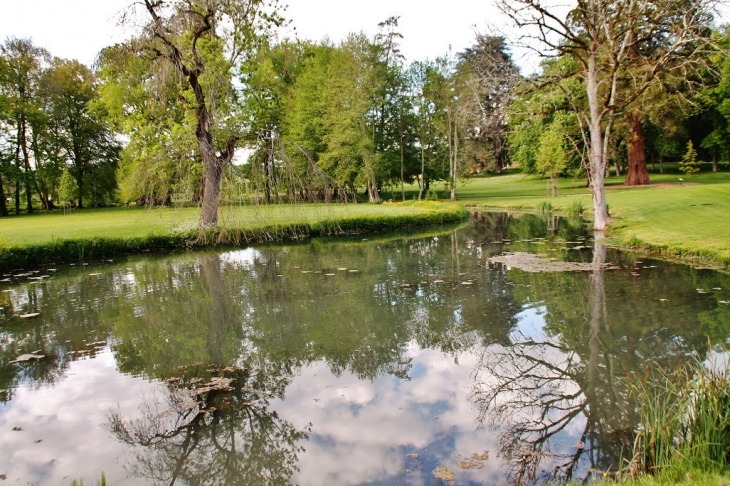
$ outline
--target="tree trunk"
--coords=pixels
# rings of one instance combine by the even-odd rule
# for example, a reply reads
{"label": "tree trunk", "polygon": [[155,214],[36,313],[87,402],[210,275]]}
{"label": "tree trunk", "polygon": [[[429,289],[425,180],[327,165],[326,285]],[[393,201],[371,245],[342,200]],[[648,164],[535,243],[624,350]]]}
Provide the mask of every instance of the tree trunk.
{"label": "tree trunk", "polygon": [[404,179],[404,156],[403,137],[401,133],[400,154],[400,160],[401,164],[400,171],[400,178],[402,198],[402,201],[405,202]]}
{"label": "tree trunk", "polygon": [[[38,194],[43,210],[51,210],[55,208],[50,197],[50,191],[42,178],[34,178],[34,184],[37,195]],[[42,168],[41,161],[42,156],[38,144],[38,136],[34,131],[32,136],[31,145],[37,174]]]}
{"label": "tree trunk", "polygon": [[15,161],[17,172],[15,183],[15,211],[16,215],[20,214],[20,176],[23,172],[21,161],[21,146],[20,148],[21,134],[20,121],[18,121],[17,127],[17,131],[15,151]]}
{"label": "tree trunk", "polygon": [[20,214],[20,183],[17,179],[15,182],[15,192],[14,197],[15,207],[15,211],[16,215]]}
{"label": "tree trunk", "polygon": [[24,182],[26,193],[27,213],[32,214],[33,213],[32,198],[32,172],[30,166],[28,149],[27,144],[27,125],[25,117],[21,115],[19,130],[19,144],[23,153],[24,175]]}
{"label": "tree trunk", "polygon": [[377,203],[381,202],[380,196],[378,192],[377,185],[374,181],[370,180],[367,185],[368,194],[368,198],[370,203]]}
{"label": "tree trunk", "polygon": [[78,194],[77,195],[78,199],[77,200],[77,208],[83,209],[83,191],[84,187],[83,178],[83,171],[79,168],[77,168],[77,176],[76,178]]}
{"label": "tree trunk", "polygon": [[265,200],[266,204],[271,204],[272,200],[271,195],[271,184],[270,153],[267,147],[265,153],[264,166],[265,188]]}
{"label": "tree trunk", "polygon": [[603,156],[602,135],[602,117],[601,108],[598,98],[597,65],[596,65],[595,53],[590,53],[588,61],[589,68],[586,79],[586,84],[590,113],[590,122],[589,126],[590,136],[590,171],[592,198],[594,214],[594,229],[599,231],[604,229],[610,221],[606,205],[604,179],[605,181],[606,164]]}
{"label": "tree trunk", "polygon": [[452,154],[451,173],[450,177],[451,191],[450,198],[452,202],[457,200],[456,190],[457,174],[458,148],[458,135],[457,126],[454,122],[453,133],[453,149]]}
{"label": "tree trunk", "polygon": [[0,216],[8,216],[8,212],[6,202],[6,198],[3,185],[2,174],[0,174]]}
{"label": "tree trunk", "polygon": [[418,199],[419,201],[423,200],[423,194],[425,186],[425,178],[424,174],[425,170],[425,162],[424,149],[421,145],[421,167],[419,185],[419,192]]}
{"label": "tree trunk", "polygon": [[640,114],[635,111],[629,114],[628,161],[628,169],[625,181],[625,186],[632,186],[649,185],[650,183],[648,171],[646,163],[645,144],[642,123]]}
{"label": "tree trunk", "polygon": [[713,165],[713,172],[717,173],[719,169],[718,164],[718,158],[717,149],[713,149],[712,163]]}
{"label": "tree trunk", "polygon": [[659,160],[660,173],[663,173],[663,155],[660,155]]}
{"label": "tree trunk", "polygon": [[218,222],[218,209],[223,167],[217,157],[210,151],[201,146],[201,154],[203,159],[204,169],[204,187],[202,201],[202,207],[200,225],[203,228],[213,228],[217,226]]}

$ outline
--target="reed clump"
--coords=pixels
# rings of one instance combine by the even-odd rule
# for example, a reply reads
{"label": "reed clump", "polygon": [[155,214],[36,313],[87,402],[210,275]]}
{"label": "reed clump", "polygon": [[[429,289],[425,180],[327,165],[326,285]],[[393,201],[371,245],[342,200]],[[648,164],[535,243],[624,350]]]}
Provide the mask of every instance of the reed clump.
{"label": "reed clump", "polygon": [[628,468],[632,476],[639,474],[653,474],[669,482],[682,482],[694,472],[727,474],[730,461],[730,364],[709,366],[696,360],[671,373],[656,367],[639,380],[633,380],[632,391],[637,401],[640,423],[634,444],[634,456]]}

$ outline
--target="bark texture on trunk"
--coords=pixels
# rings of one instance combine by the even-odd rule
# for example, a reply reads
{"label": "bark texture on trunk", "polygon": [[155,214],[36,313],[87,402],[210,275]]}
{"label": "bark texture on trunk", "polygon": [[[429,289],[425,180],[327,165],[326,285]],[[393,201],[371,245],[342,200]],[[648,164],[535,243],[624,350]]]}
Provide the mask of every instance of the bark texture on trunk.
{"label": "bark texture on trunk", "polygon": [[633,112],[629,115],[628,160],[628,169],[625,180],[625,186],[632,186],[649,185],[650,181],[646,161],[645,145],[641,115],[637,112]]}
{"label": "bark texture on trunk", "polygon": [[8,216],[8,212],[6,203],[6,199],[4,189],[2,177],[1,173],[0,176],[0,216]]}
{"label": "bark texture on trunk", "polygon": [[204,168],[204,188],[202,200],[202,207],[200,223],[200,227],[216,227],[218,223],[218,209],[223,166],[215,155],[201,148],[201,152],[203,156]]}
{"label": "bark texture on trunk", "polygon": [[589,125],[590,139],[590,178],[594,217],[594,229],[600,231],[604,229],[610,221],[606,204],[605,189],[606,161],[603,154],[602,111],[598,97],[598,81],[597,77],[598,69],[596,62],[595,53],[590,53],[588,60],[588,67],[586,81],[590,115]]}

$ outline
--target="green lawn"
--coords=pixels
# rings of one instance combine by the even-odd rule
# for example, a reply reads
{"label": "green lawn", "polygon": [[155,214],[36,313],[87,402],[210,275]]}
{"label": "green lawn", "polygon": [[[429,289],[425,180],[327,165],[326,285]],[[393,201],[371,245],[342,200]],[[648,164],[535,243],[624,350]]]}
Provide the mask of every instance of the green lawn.
{"label": "green lawn", "polygon": [[[0,219],[0,243],[6,246],[20,246],[45,243],[51,241],[101,237],[114,238],[129,238],[153,235],[164,235],[174,232],[195,229],[201,210],[195,207],[169,208],[153,208],[131,207],[75,210],[65,215],[58,211],[50,213],[39,211],[31,215],[12,216]],[[273,225],[301,224],[363,216],[375,217],[423,214],[433,209],[426,205],[364,204],[343,205],[275,205],[270,207],[262,206],[222,206],[219,213],[219,221],[222,226],[252,230]]]}
{"label": "green lawn", "polygon": [[[650,173],[652,186],[632,188],[623,187],[624,178],[612,176],[606,179],[607,197],[611,215],[615,220],[607,234],[614,244],[658,251],[672,257],[697,258],[730,267],[730,173],[727,166],[722,167],[720,172],[712,173],[706,163],[701,173],[687,176],[677,171],[676,164],[666,164],[665,173]],[[584,179],[558,179],[558,196],[550,198],[546,180],[536,176],[524,175],[517,170],[511,169],[502,174],[472,178],[457,185],[457,197],[461,204],[497,210],[538,210],[540,206],[549,205],[554,211],[567,213],[578,204],[585,209],[584,216],[590,218],[592,210],[591,193]],[[436,183],[431,186],[441,198],[447,197],[443,183]],[[417,195],[417,187],[407,186],[406,199],[411,199]],[[400,200],[400,191],[395,189],[395,199]]]}
{"label": "green lawn", "polygon": [[[704,172],[691,176],[684,176],[669,166],[666,174],[651,174],[653,186],[637,188],[623,188],[623,178],[611,177],[607,179],[607,198],[612,216],[615,220],[607,234],[612,242],[624,246],[641,247],[677,257],[706,259],[726,266],[730,265],[730,174],[725,167],[720,173]],[[23,246],[63,240],[105,237],[112,238],[130,238],[169,234],[196,228],[200,210],[195,207],[149,209],[132,207],[74,211],[68,216],[58,211],[0,218],[0,246]],[[584,216],[591,217],[591,199],[589,189],[583,179],[560,179],[558,197],[547,196],[547,180],[525,175],[514,169],[500,175],[474,178],[458,184],[457,191],[459,202],[464,205],[507,210],[534,210],[546,205],[559,212],[567,212],[579,205],[585,209]],[[415,215],[427,212],[429,207],[407,204],[351,204],[347,205],[278,205],[270,207],[223,206],[220,211],[221,226],[251,230],[264,227],[366,216],[369,217]],[[386,188],[381,196],[399,201],[402,197],[399,188]],[[444,183],[433,183],[432,187],[442,199],[446,197]],[[411,185],[406,187],[406,200],[413,200],[417,195],[417,187]]]}
{"label": "green lawn", "polygon": [[[675,174],[651,174],[652,187],[622,188],[623,178],[610,177],[607,181],[607,198],[611,216],[616,219],[607,233],[612,242],[625,246],[643,247],[673,256],[705,258],[724,265],[730,265],[730,171],[715,173],[705,172],[691,176]],[[560,179],[558,197],[546,196],[546,181],[533,176],[510,174],[472,180],[456,190],[462,204],[497,209],[513,209],[534,210],[546,202],[556,211],[568,212],[577,202],[585,208],[585,215],[590,218],[592,206],[590,192],[583,181]]]}

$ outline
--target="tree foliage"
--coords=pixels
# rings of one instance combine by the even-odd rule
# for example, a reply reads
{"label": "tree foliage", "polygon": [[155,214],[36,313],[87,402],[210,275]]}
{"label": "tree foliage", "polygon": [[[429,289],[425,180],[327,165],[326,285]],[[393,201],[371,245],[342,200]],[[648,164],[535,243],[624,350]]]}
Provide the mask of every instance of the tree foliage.
{"label": "tree foliage", "polygon": [[547,56],[568,55],[576,61],[576,70],[561,74],[557,80],[573,77],[582,80],[587,104],[574,104],[581,125],[589,155],[588,173],[592,187],[595,230],[603,230],[610,220],[606,206],[604,180],[607,167],[607,148],[615,116],[622,110],[627,109],[654,85],[669,77],[693,85],[697,78],[694,74],[706,65],[706,54],[711,42],[708,30],[715,4],[714,0],[701,0],[690,2],[675,0],[591,0],[580,2],[568,12],[536,0],[503,0],[499,4],[502,11],[527,32],[523,38],[528,46]]}
{"label": "tree foliage", "polygon": [[[276,0],[180,0],[169,2],[157,0],[145,0],[136,6],[142,9],[147,20],[140,33],[125,45],[127,52],[142,56],[148,63],[144,72],[144,78],[157,86],[163,119],[173,118],[174,122],[167,122],[173,141],[176,135],[173,126],[179,126],[182,114],[183,125],[194,138],[203,173],[202,209],[200,224],[202,228],[217,225],[219,200],[223,170],[233,159],[237,148],[252,137],[251,128],[244,115],[242,97],[236,87],[236,72],[245,61],[255,53],[258,44],[271,34],[271,29],[284,24]],[[124,69],[131,57],[123,55],[112,59],[122,61],[116,69]],[[163,147],[156,150],[163,164],[168,159],[169,151]]]}

